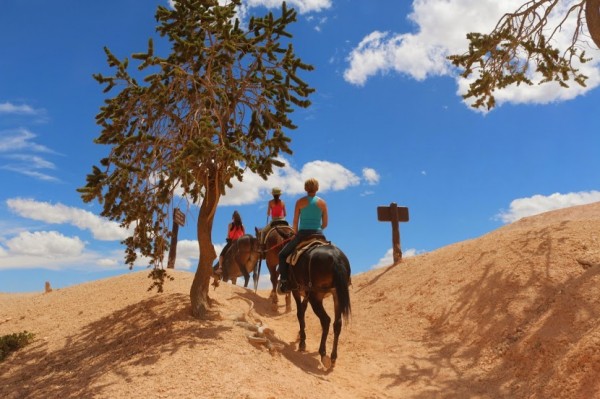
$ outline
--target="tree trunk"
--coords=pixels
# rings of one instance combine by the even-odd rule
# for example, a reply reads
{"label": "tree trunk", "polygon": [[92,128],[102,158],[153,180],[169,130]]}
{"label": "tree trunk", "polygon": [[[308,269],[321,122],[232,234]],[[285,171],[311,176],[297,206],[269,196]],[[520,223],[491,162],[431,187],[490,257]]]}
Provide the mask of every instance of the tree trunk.
{"label": "tree trunk", "polygon": [[212,241],[212,229],[214,217],[220,195],[217,185],[212,183],[206,186],[206,193],[202,201],[197,223],[197,235],[200,253],[198,265],[190,291],[191,309],[192,316],[202,319],[209,318],[210,314],[209,309],[210,305],[208,295],[210,280],[212,273],[212,265],[216,255]]}
{"label": "tree trunk", "polygon": [[586,3],[586,10],[585,10],[587,26],[592,39],[598,48],[600,49],[600,0],[587,0]]}

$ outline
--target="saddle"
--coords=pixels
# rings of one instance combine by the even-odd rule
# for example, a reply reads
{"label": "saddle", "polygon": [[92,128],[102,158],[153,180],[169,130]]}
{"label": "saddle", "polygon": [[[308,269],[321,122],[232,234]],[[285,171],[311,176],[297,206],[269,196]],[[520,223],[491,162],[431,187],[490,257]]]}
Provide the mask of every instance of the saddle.
{"label": "saddle", "polygon": [[290,266],[295,266],[298,260],[304,253],[313,248],[326,245],[331,245],[331,242],[326,240],[324,234],[314,234],[307,237],[298,244],[294,251],[290,254],[286,260]]}
{"label": "saddle", "polygon": [[285,226],[289,226],[289,224],[286,220],[282,219],[278,219],[280,220],[275,220],[271,221],[270,226],[272,228],[276,226],[285,225]]}

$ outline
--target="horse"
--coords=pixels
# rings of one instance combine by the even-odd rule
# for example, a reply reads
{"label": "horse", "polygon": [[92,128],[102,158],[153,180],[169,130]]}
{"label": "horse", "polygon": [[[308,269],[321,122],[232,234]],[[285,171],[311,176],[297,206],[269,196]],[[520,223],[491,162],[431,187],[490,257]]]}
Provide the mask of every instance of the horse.
{"label": "horse", "polygon": [[[261,261],[264,259],[270,274],[270,280],[272,284],[272,289],[269,298],[272,304],[272,309],[276,310],[278,305],[277,282],[278,284],[279,273],[277,269],[279,262],[279,253],[284,245],[291,239],[294,234],[293,228],[286,224],[274,225],[270,230],[267,231],[266,236],[263,241],[264,246],[261,250]],[[286,312],[291,312],[291,298],[289,293],[285,294],[286,306]],[[257,237],[261,237],[261,230],[255,227]]]}
{"label": "horse", "polygon": [[[260,255],[258,241],[255,237],[249,234],[245,234],[237,240],[233,241],[230,247],[224,255],[222,269],[222,275],[218,276],[213,273],[215,280],[214,286],[218,285],[217,281],[219,277],[226,283],[229,279],[235,286],[238,277],[244,276],[244,287],[247,288],[249,281],[251,271],[256,281],[257,277],[256,269]],[[218,262],[213,268],[218,267]]]}
{"label": "horse", "polygon": [[[351,308],[349,290],[351,269],[349,261],[345,254],[337,247],[329,242],[321,240],[321,245],[311,246],[298,257],[296,264],[290,267],[290,279],[296,283],[296,288],[291,290],[297,306],[297,316],[299,324],[299,351],[306,351],[305,314],[308,302],[319,319],[322,329],[319,351],[321,362],[326,369],[332,368],[335,364],[337,356],[338,341],[342,326],[342,317],[346,323],[350,318]],[[333,295],[334,311],[334,318],[333,329],[334,337],[332,350],[329,358],[326,351],[326,341],[329,331],[331,320],[323,305],[323,299]]]}

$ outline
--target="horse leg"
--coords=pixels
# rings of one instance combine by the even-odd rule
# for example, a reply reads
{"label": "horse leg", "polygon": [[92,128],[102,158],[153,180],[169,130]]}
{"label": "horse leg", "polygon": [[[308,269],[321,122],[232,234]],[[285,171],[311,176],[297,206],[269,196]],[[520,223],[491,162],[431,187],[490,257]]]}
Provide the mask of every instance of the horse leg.
{"label": "horse leg", "polygon": [[307,306],[307,300],[302,301],[300,294],[296,291],[293,291],[293,295],[296,302],[297,312],[297,317],[299,324],[299,345],[298,350],[302,352],[306,350],[306,344],[305,321],[305,314]]}
{"label": "horse leg", "polygon": [[[246,267],[245,267],[241,268],[241,269],[244,279],[244,288],[247,288],[249,283],[250,277],[250,276],[249,272],[248,272]],[[246,266],[245,264],[244,266]]]}
{"label": "horse leg", "polygon": [[310,303],[313,310],[318,317],[320,321],[322,329],[321,341],[320,342],[319,351],[318,351],[321,356],[321,361],[325,368],[328,369],[331,367],[331,359],[327,356],[326,351],[326,342],[329,330],[331,319],[325,310],[323,304],[323,299],[320,295],[319,297],[310,292],[309,297]]}
{"label": "horse leg", "polygon": [[331,367],[335,366],[335,364],[337,357],[337,351],[339,336],[341,332],[342,326],[342,313],[338,303],[337,293],[333,293],[334,308],[335,316],[333,326],[334,337],[332,350],[331,355]]}
{"label": "horse leg", "polygon": [[273,298],[273,304],[277,304],[278,302],[278,297],[276,289],[277,287],[278,278],[278,274],[276,270],[276,265],[272,265],[274,266],[268,266],[270,273],[270,280],[272,284],[272,291],[273,295],[272,300]]}
{"label": "horse leg", "polygon": [[272,284],[272,290],[268,298],[271,300],[271,309],[276,312],[278,308],[278,297],[276,289],[277,287],[278,274],[276,270],[277,264],[272,263],[271,259],[266,259],[266,262],[269,273],[269,278]]}
{"label": "horse leg", "polygon": [[287,313],[291,312],[292,308],[291,307],[291,296],[289,292],[285,297],[286,307],[286,313]]}
{"label": "horse leg", "polygon": [[253,284],[254,282],[255,286],[257,286],[259,281],[259,275],[255,270],[252,275],[253,280]]}

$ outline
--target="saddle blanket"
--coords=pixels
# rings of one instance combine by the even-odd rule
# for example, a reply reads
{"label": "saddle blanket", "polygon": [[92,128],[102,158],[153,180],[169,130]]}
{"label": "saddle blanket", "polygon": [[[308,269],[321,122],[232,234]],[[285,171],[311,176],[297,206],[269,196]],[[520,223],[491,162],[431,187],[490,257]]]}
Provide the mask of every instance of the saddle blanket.
{"label": "saddle blanket", "polygon": [[331,242],[318,237],[314,238],[299,243],[294,252],[291,253],[286,260],[290,266],[295,266],[298,260],[303,253],[310,249],[314,247],[326,245],[331,245]]}

